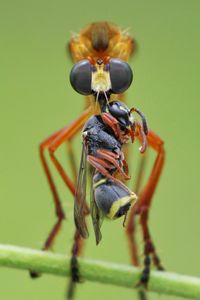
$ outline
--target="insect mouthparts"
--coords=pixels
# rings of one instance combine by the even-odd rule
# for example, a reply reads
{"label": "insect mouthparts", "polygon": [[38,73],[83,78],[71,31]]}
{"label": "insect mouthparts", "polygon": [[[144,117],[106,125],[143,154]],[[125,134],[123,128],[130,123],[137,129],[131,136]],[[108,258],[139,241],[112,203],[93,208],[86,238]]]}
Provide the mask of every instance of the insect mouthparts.
{"label": "insect mouthparts", "polygon": [[98,66],[99,65],[103,64],[103,59],[98,59],[97,62]]}

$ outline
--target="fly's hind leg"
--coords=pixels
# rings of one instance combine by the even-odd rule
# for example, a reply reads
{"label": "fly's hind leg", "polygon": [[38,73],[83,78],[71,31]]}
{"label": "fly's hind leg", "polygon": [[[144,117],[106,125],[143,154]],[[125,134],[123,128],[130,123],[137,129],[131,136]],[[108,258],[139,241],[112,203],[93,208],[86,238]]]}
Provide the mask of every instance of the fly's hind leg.
{"label": "fly's hind leg", "polygon": [[[70,272],[70,279],[67,290],[67,298],[68,300],[72,300],[74,297],[75,290],[77,283],[79,283],[81,282],[81,278],[80,276],[78,262],[77,257],[79,257],[82,253],[84,245],[84,240],[81,236],[78,230],[76,229],[74,234],[74,238],[72,247],[71,251]],[[84,215],[87,215],[89,212],[89,210],[86,211],[88,212]]]}
{"label": "fly's hind leg", "polygon": [[83,245],[83,240],[78,230],[76,229],[74,234],[74,238],[73,245],[71,251],[71,259],[70,263],[71,265],[70,269],[71,275],[67,291],[67,299],[69,300],[73,299],[74,294],[76,285],[77,282],[78,284],[81,280],[80,277],[78,264],[77,257],[80,256]]}
{"label": "fly's hind leg", "polygon": [[69,177],[55,156],[55,152],[60,145],[69,140],[80,130],[88,118],[90,114],[90,110],[86,110],[78,119],[73,122],[68,126],[60,130],[51,136],[43,142],[40,146],[40,155],[44,170],[47,177],[50,188],[52,192],[53,198],[58,219],[57,223],[56,223],[46,241],[43,248],[44,250],[48,250],[52,245],[57,234],[60,228],[61,223],[64,217],[64,215],[56,188],[54,181],[49,168],[45,157],[44,152],[47,148],[49,154],[52,161],[62,178],[64,182],[73,195],[75,194],[75,185],[73,181]]}
{"label": "fly's hind leg", "polygon": [[[138,212],[140,216],[140,223],[142,228],[144,243],[144,253],[145,257],[152,256],[153,263],[158,270],[162,270],[164,269],[161,264],[160,260],[156,252],[150,233],[148,225],[148,221],[149,211],[151,204],[152,198],[159,180],[164,164],[165,156],[164,143],[154,132],[150,131],[148,137],[148,141],[149,145],[153,150],[157,152],[156,160],[155,161],[148,181],[146,185],[140,195],[138,203]],[[147,265],[148,267],[148,260]]]}
{"label": "fly's hind leg", "polygon": [[[136,215],[139,215],[139,218],[142,230],[143,237],[144,243],[144,267],[141,278],[140,284],[147,286],[149,278],[151,259],[158,270],[163,270],[160,260],[156,252],[155,247],[152,240],[148,225],[148,220],[150,205],[151,207],[152,198],[159,180],[164,164],[165,154],[163,142],[156,134],[150,131],[147,137],[149,146],[157,153],[156,159],[153,166],[150,176],[146,184],[143,189],[139,194],[138,202],[136,204],[132,209],[129,215],[128,225],[126,230],[128,239],[130,245],[132,261],[133,265],[139,265],[139,261],[137,253],[137,249],[135,239],[135,221]],[[142,176],[139,177],[138,184],[138,189],[139,187]],[[143,171],[143,167],[141,167],[141,175]]]}

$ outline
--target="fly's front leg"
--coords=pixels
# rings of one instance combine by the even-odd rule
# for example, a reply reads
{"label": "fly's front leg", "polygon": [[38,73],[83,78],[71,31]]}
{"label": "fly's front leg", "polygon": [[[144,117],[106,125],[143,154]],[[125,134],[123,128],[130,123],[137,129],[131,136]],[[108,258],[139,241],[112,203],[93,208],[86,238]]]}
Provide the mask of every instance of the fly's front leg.
{"label": "fly's front leg", "polygon": [[148,143],[153,150],[157,152],[156,160],[155,161],[149,178],[146,185],[142,191],[139,195],[138,201],[131,211],[129,217],[127,229],[127,233],[129,242],[131,246],[132,264],[139,265],[138,255],[134,252],[137,248],[136,247],[134,232],[135,220],[136,215],[139,215],[140,222],[142,229],[144,244],[144,267],[143,272],[141,278],[141,283],[146,286],[148,282],[149,278],[151,258],[157,269],[162,270],[163,268],[160,262],[159,258],[157,254],[151,237],[148,225],[148,221],[149,211],[151,204],[153,195],[155,191],[157,185],[163,168],[165,156],[164,145],[163,141],[154,133],[150,131],[147,137]]}
{"label": "fly's front leg", "polygon": [[61,227],[62,220],[66,217],[65,216],[60,200],[56,186],[53,178],[48,165],[45,155],[45,151],[56,137],[63,129],[62,129],[57,132],[53,134],[41,143],[39,147],[40,156],[41,162],[43,166],[49,185],[53,196],[53,199],[55,207],[55,212],[57,217],[57,221],[54,225],[46,240],[42,249],[44,250],[48,250],[51,246],[53,242]]}
{"label": "fly's front leg", "polygon": [[[50,187],[53,197],[55,207],[56,215],[58,219],[47,238],[42,249],[47,250],[52,246],[55,239],[61,227],[62,220],[64,219],[64,214],[59,197],[56,187],[45,156],[45,150],[47,149],[53,162],[64,181],[67,186],[73,195],[75,195],[75,184],[70,178],[64,170],[61,165],[55,157],[54,153],[59,146],[64,142],[71,139],[82,127],[87,120],[91,113],[89,108],[86,111],[82,113],[80,117],[68,126],[58,131],[52,135],[40,144],[40,156],[43,167]],[[35,272],[31,272],[31,277],[37,277],[37,274]]]}
{"label": "fly's front leg", "polygon": [[[52,142],[60,133],[64,128],[56,132],[43,141],[39,146],[39,150],[40,158],[43,168],[49,184],[50,189],[52,193],[55,208],[55,212],[57,219],[56,223],[53,226],[42,248],[42,250],[46,251],[47,250],[51,247],[57,234],[58,234],[61,227],[62,221],[65,217],[65,216],[60,200],[56,186],[46,159],[45,155],[45,151],[49,146]],[[33,278],[37,278],[40,274],[36,272],[32,271],[30,271],[30,276]]]}
{"label": "fly's front leg", "polygon": [[[48,148],[49,153],[52,161],[62,178],[64,182],[74,196],[75,196],[75,185],[66,172],[56,157],[55,152],[60,145],[64,142],[70,141],[73,136],[81,129],[89,117],[91,113],[90,109],[88,109],[74,122],[67,128],[60,132],[52,142]],[[83,246],[83,241],[81,237],[79,232],[76,230],[74,235],[74,239],[72,248],[71,267],[71,277],[67,295],[68,299],[72,299],[74,294],[74,290],[76,285],[76,283],[80,281],[79,276],[78,264],[77,260],[77,256],[79,256],[82,250]],[[85,210],[88,212],[88,208]]]}
{"label": "fly's front leg", "polygon": [[72,138],[66,142],[66,148],[67,156],[69,159],[70,166],[73,177],[74,182],[76,182],[77,178],[78,178],[77,167],[76,161],[73,149],[73,138]]}
{"label": "fly's front leg", "polygon": [[[45,142],[45,146],[43,144],[42,152],[44,153],[45,147],[46,148],[48,149],[50,156],[51,159],[61,176],[66,185],[74,196],[75,194],[75,185],[63,168],[62,166],[56,158],[54,153],[61,144],[69,140],[81,129],[88,118],[90,114],[90,110],[88,109],[76,120],[67,127],[62,129],[54,135],[54,138],[50,138],[46,144]],[[47,173],[45,167],[44,169],[46,174],[52,191],[55,205],[56,209],[56,213],[58,217],[58,221],[55,225],[45,243],[44,248],[46,250],[50,248],[50,247],[53,243],[54,239],[58,232],[58,229],[56,232],[57,227],[61,228],[57,225],[58,222],[60,225],[62,220],[64,216],[62,209],[60,212],[60,207],[61,207],[59,199],[55,197],[55,194],[53,193],[52,182],[52,177],[48,168],[48,172]]]}

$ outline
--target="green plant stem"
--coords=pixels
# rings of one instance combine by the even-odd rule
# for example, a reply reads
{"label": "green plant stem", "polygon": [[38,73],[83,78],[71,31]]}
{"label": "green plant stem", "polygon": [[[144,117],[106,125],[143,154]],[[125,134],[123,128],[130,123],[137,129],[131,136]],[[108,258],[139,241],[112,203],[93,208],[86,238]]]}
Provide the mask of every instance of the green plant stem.
{"label": "green plant stem", "polygon": [[[28,270],[33,270],[40,273],[47,273],[62,276],[69,276],[70,264],[70,258],[64,255],[40,251],[7,245],[0,245],[0,266]],[[79,258],[80,275],[83,279],[102,283],[115,285],[123,287],[134,288],[139,279],[141,272],[138,268],[107,262]],[[151,291],[163,294],[174,295],[192,299],[196,299],[200,300],[200,279],[193,277],[181,275],[173,273],[165,272],[152,271],[148,289]]]}

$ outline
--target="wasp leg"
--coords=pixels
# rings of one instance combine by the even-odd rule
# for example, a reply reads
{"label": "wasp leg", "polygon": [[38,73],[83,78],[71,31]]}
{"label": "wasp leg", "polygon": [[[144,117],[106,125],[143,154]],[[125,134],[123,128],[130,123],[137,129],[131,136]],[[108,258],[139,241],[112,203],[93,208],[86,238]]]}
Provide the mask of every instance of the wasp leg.
{"label": "wasp leg", "polygon": [[145,257],[144,262],[144,267],[141,278],[140,283],[146,287],[149,279],[151,256],[154,264],[158,270],[163,270],[162,266],[153,244],[148,226],[148,216],[152,198],[160,177],[163,168],[165,155],[164,146],[163,142],[157,135],[150,131],[147,137],[149,146],[158,153],[155,161],[149,178],[147,183],[142,191],[139,195],[138,201],[131,211],[129,215],[127,230],[127,234],[130,246],[131,252],[132,263],[135,265],[139,265],[139,261],[137,253],[137,250],[134,233],[135,233],[135,218],[138,213],[142,229],[144,244],[144,253]]}
{"label": "wasp leg", "polygon": [[88,154],[87,159],[91,166],[92,166],[99,172],[106,177],[114,181],[114,182],[118,182],[119,184],[123,185],[123,183],[111,175],[108,170],[110,170],[113,166],[109,163],[105,161],[104,160]]}
{"label": "wasp leg", "polygon": [[[43,167],[52,193],[56,212],[56,215],[58,219],[54,225],[47,238],[42,249],[47,250],[52,246],[55,239],[61,227],[62,221],[65,217],[54,181],[52,176],[44,153],[47,148],[51,158],[58,171],[62,177],[67,186],[74,196],[75,192],[75,186],[60,164],[56,158],[54,154],[55,150],[64,142],[71,138],[80,130],[91,114],[90,109],[85,110],[78,119],[73,122],[68,126],[58,131],[45,140],[40,144],[40,156]],[[36,272],[31,272],[30,274],[32,278],[36,277],[40,274],[34,273]]]}
{"label": "wasp leg", "polygon": [[110,169],[112,167],[110,163],[105,162],[104,160],[91,155],[88,155],[87,158],[88,162],[103,175],[107,177],[108,178],[115,180],[115,178],[111,175],[110,174],[107,169]]}
{"label": "wasp leg", "polygon": [[108,178],[112,180],[117,183],[123,187],[128,191],[129,191],[128,187],[124,185],[121,181],[111,175],[110,174],[110,173],[106,170],[111,168],[111,165],[103,160],[104,159],[101,159],[91,155],[88,155],[87,158],[88,162],[97,170],[103,175]]}
{"label": "wasp leg", "polygon": [[101,115],[102,119],[104,122],[105,123],[111,128],[112,128],[113,131],[116,137],[120,139],[122,138],[121,132],[120,128],[119,123],[113,116],[107,113],[102,113]]}
{"label": "wasp leg", "polygon": [[146,150],[147,146],[148,146],[146,133],[144,131],[142,126],[139,122],[135,121],[136,126],[138,133],[136,136],[138,135],[141,142],[141,145],[139,149],[140,153],[144,153]]}
{"label": "wasp leg", "polygon": [[105,149],[99,149],[98,151],[97,149],[97,152],[100,151],[100,153],[110,154],[108,155],[115,159],[119,159],[120,157],[120,155],[118,154]]}
{"label": "wasp leg", "polygon": [[116,159],[118,155],[117,154],[115,158],[114,159],[113,154],[112,152],[101,149],[98,149],[97,152],[99,154],[100,158],[101,158],[106,160],[114,166],[115,166],[117,170],[121,173],[125,180],[126,179],[130,179],[130,177],[123,171],[122,167],[120,167],[116,160]]}

